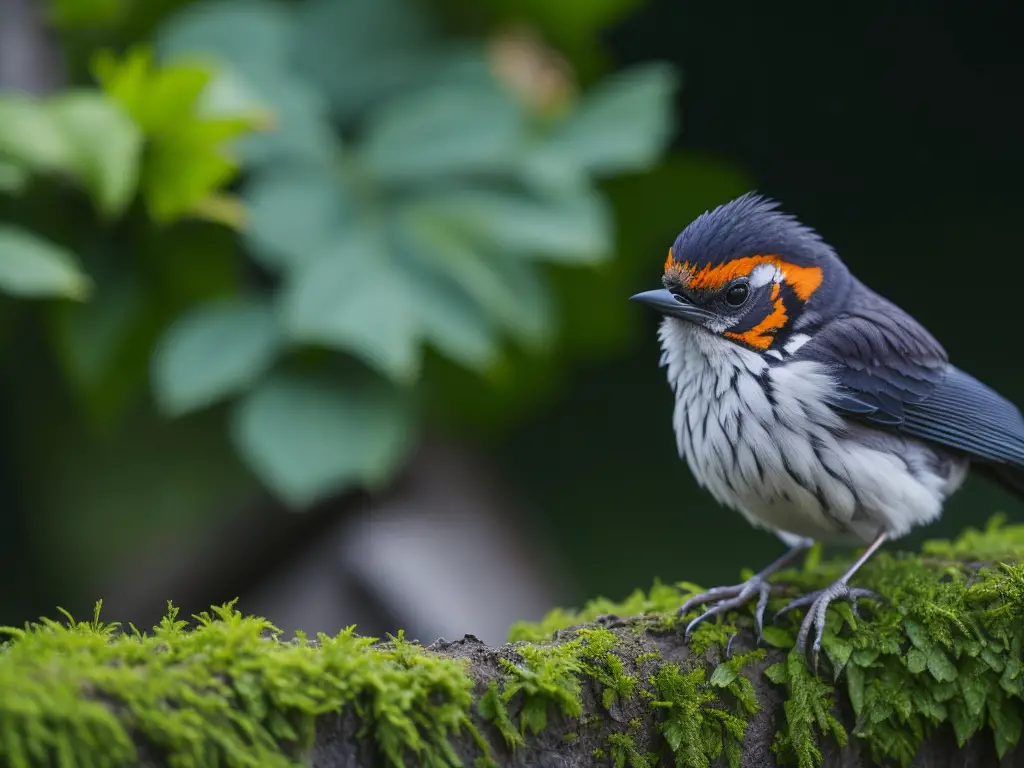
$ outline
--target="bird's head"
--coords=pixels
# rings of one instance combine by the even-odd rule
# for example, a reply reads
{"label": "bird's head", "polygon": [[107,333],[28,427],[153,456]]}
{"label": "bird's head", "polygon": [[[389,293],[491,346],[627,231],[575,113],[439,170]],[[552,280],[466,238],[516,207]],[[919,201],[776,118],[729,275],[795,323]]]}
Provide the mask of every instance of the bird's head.
{"label": "bird's head", "polygon": [[664,315],[692,323],[761,354],[778,349],[797,333],[806,333],[841,310],[850,275],[831,247],[814,232],[791,216],[777,210],[779,204],[751,192],[698,217],[681,232],[669,250],[662,280],[664,288],[638,294],[630,298],[648,305]]}

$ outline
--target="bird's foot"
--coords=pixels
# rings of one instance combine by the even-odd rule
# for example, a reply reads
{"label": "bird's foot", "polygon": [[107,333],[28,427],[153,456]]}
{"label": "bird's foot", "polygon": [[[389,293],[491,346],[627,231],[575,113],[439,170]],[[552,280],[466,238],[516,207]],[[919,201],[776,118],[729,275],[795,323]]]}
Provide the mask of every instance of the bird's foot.
{"label": "bird's foot", "polygon": [[757,597],[757,604],[755,610],[755,623],[758,642],[761,642],[764,614],[773,586],[765,577],[758,574],[738,585],[716,587],[690,597],[678,610],[678,615],[683,616],[692,608],[698,605],[711,605],[708,609],[687,624],[684,637],[689,637],[690,633],[701,623],[712,617],[743,606]]}
{"label": "bird's foot", "polygon": [[862,598],[877,600],[882,598],[876,593],[865,588],[850,587],[846,581],[840,580],[825,588],[792,600],[777,613],[776,618],[796,608],[807,607],[807,611],[800,628],[796,641],[796,647],[807,653],[807,641],[813,628],[814,639],[810,649],[815,668],[821,647],[826,618],[827,609],[835,600],[844,600],[850,603],[854,617],[860,619],[856,601]]}

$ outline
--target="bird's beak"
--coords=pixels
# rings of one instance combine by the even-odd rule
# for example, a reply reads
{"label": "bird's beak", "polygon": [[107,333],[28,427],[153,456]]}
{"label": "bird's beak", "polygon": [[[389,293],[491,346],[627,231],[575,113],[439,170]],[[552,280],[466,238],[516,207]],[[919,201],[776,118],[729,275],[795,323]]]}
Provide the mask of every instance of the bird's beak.
{"label": "bird's beak", "polygon": [[630,300],[635,301],[648,306],[661,314],[693,321],[699,321],[707,319],[710,315],[708,311],[691,303],[679,299],[669,291],[665,289],[658,289],[644,292],[631,296]]}

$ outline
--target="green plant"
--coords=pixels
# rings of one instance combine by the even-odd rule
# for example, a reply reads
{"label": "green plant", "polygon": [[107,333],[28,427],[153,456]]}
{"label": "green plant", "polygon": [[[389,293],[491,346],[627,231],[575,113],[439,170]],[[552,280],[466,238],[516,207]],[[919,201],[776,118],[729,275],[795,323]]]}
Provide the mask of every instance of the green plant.
{"label": "green plant", "polygon": [[[242,189],[247,215],[243,236],[249,254],[271,277],[269,290],[245,290],[238,300],[198,305],[176,321],[156,350],[152,378],[161,410],[175,416],[237,394],[231,434],[241,455],[276,492],[298,507],[354,483],[372,486],[387,481],[411,444],[419,421],[417,399],[427,350],[483,377],[499,368],[508,342],[535,353],[549,345],[559,326],[544,263],[594,265],[612,256],[613,218],[595,180],[607,174],[649,167],[670,136],[669,101],[676,78],[661,64],[623,71],[579,97],[567,95],[539,105],[509,73],[507,42],[450,42],[436,34],[415,6],[396,0],[343,4],[308,0],[293,9],[270,4],[212,4],[189,9],[166,24],[157,40],[162,56],[214,55],[222,73],[277,115],[278,131],[247,136],[238,146],[248,168]],[[301,353],[314,347],[339,352],[363,366],[306,363]]]}

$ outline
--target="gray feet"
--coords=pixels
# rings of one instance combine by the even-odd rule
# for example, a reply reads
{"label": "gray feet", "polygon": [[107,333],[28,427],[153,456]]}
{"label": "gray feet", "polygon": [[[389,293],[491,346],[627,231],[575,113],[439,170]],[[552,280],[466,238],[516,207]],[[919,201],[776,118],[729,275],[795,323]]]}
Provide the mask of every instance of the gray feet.
{"label": "gray feet", "polygon": [[678,614],[682,616],[691,608],[697,605],[711,605],[711,607],[688,624],[685,630],[686,638],[702,622],[712,617],[740,607],[757,597],[757,605],[755,611],[755,623],[758,642],[762,638],[763,616],[773,586],[759,574],[738,585],[717,587],[691,597],[679,608]]}
{"label": "gray feet", "polygon": [[830,604],[838,599],[848,601],[855,617],[860,619],[856,601],[862,598],[881,599],[877,593],[867,589],[851,587],[842,579],[826,588],[792,600],[776,614],[776,618],[795,608],[808,607],[796,640],[796,647],[806,651],[808,638],[813,627],[816,633],[810,650],[816,662],[821,646],[827,611]]}

